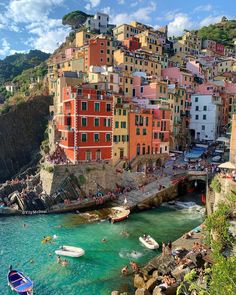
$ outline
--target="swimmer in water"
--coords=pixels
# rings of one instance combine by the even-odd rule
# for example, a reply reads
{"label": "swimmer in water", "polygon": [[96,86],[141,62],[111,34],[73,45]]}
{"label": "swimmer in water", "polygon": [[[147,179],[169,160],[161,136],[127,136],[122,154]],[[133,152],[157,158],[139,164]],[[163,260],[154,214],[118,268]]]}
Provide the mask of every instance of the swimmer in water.
{"label": "swimmer in water", "polygon": [[101,241],[102,243],[106,243],[107,241],[104,237]]}

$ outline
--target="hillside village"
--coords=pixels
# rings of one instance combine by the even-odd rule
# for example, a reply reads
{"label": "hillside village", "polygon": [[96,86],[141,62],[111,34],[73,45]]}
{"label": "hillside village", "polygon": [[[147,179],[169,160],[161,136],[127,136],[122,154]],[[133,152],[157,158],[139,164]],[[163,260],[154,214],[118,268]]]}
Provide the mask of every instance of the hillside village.
{"label": "hillside village", "polygon": [[176,39],[168,38],[168,26],[156,29],[144,24],[134,21],[130,24],[115,26],[109,24],[109,15],[102,13],[97,13],[93,16],[89,16],[81,28],[76,30],[75,39],[51,56],[48,62],[48,76],[49,94],[54,95],[53,116],[49,126],[50,148],[55,151],[57,143],[62,147],[69,162],[73,163],[95,161],[112,161],[113,165],[125,164],[129,166],[136,157],[147,155],[154,157],[161,154],[168,154],[170,150],[176,150],[185,151],[191,142],[212,142],[227,132],[232,115],[236,109],[236,70],[235,45],[227,46],[211,40],[204,40],[199,37],[197,31],[186,31],[182,37]]}

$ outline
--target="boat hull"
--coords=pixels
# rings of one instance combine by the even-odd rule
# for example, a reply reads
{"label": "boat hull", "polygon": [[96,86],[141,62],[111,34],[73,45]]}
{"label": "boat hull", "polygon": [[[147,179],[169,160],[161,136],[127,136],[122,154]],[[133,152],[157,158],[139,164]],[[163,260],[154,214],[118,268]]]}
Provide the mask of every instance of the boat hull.
{"label": "boat hull", "polygon": [[33,282],[29,279],[31,278],[26,277],[23,273],[16,270],[10,270],[7,276],[8,284],[13,291],[20,295],[33,295]]}
{"label": "boat hull", "polygon": [[77,258],[82,256],[86,253],[85,252],[82,248],[69,246],[62,246],[62,249],[56,250],[55,253],[56,254],[60,256],[63,256]]}
{"label": "boat hull", "polygon": [[139,237],[139,241],[147,248],[153,250],[157,249],[159,248],[159,244],[152,238],[150,237],[149,236],[148,241],[143,238],[144,237]]}

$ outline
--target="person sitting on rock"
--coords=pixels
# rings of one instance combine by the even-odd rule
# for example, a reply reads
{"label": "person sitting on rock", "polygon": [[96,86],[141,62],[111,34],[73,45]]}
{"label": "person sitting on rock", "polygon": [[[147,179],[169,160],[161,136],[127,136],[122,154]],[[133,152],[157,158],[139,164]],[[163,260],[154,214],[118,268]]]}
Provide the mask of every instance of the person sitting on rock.
{"label": "person sitting on rock", "polygon": [[129,273],[128,265],[126,265],[126,266],[122,268],[121,272],[124,276],[125,275]]}

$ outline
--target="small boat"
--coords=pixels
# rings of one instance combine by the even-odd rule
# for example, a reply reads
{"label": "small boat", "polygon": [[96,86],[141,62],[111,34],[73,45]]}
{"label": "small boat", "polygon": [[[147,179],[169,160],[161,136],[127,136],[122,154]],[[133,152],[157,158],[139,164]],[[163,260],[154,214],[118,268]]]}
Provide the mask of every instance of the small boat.
{"label": "small boat", "polygon": [[123,207],[114,207],[110,209],[112,210],[112,214],[109,215],[109,221],[113,223],[122,221],[128,218],[129,214],[130,214],[130,210]]}
{"label": "small boat", "polygon": [[219,155],[215,156],[212,158],[213,163],[214,162],[219,162],[221,160],[221,156]]}
{"label": "small boat", "polygon": [[153,249],[151,250],[157,249],[159,248],[159,244],[149,235],[144,235],[140,237],[139,236],[139,241],[146,247],[149,249]]}
{"label": "small boat", "polygon": [[70,246],[64,246],[63,244],[63,246],[59,248],[61,249],[55,251],[55,254],[62,256],[73,257],[77,258],[84,255],[85,253],[85,252],[82,248]]}
{"label": "small boat", "polygon": [[13,292],[14,290],[17,294],[24,295],[33,295],[33,282],[21,272],[16,270],[13,270],[11,265],[7,276],[8,284],[12,290]]}

